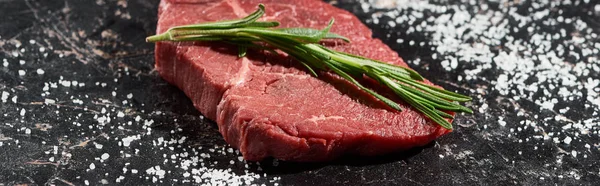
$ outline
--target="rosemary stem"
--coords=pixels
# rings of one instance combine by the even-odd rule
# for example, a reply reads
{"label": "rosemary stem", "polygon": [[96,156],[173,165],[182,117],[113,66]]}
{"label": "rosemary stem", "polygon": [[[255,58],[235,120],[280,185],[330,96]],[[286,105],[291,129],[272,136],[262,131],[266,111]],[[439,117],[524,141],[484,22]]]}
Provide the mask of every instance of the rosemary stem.
{"label": "rosemary stem", "polygon": [[168,32],[164,32],[164,33],[151,36],[150,36],[146,38],[146,42],[154,42],[163,41],[167,41],[171,40],[171,36],[170,31],[166,31]]}

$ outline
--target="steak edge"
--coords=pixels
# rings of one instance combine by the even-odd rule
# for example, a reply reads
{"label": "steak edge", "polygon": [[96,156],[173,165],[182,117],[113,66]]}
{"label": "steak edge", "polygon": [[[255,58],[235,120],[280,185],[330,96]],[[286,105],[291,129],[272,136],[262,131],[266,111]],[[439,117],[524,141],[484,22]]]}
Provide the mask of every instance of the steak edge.
{"label": "steak edge", "polygon": [[[289,58],[250,51],[247,57],[237,58],[237,47],[225,44],[205,42],[201,43],[158,42],[155,49],[156,69],[165,80],[181,89],[192,101],[195,107],[204,115],[218,124],[219,130],[226,142],[239,149],[246,160],[258,161],[268,157],[293,161],[327,161],[346,153],[362,155],[378,155],[424,145],[450,131],[434,123],[412,108],[401,102],[404,110],[400,112],[391,110],[371,96],[333,74],[322,72],[317,78],[307,74],[301,66]],[[257,8],[258,3],[263,3],[267,8],[266,13],[262,20],[273,20],[281,22],[281,27],[307,27],[320,29],[327,25],[331,17],[337,20],[330,31],[347,37],[353,42],[346,44],[334,44],[332,48],[338,50],[403,66],[407,66],[397,53],[380,41],[371,37],[371,31],[350,13],[320,1],[307,0],[303,1],[283,0],[260,1],[256,0],[234,0],[226,1],[204,0],[162,0],[159,6],[158,34],[173,26],[196,23],[234,19],[246,16]]]}

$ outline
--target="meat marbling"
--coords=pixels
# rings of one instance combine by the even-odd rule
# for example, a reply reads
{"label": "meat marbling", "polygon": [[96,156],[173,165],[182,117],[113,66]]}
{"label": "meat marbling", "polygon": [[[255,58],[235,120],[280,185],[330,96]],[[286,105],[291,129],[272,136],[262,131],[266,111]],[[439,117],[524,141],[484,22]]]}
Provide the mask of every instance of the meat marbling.
{"label": "meat marbling", "polygon": [[[403,104],[404,111],[400,112],[391,110],[382,103],[350,84],[329,73],[320,73],[319,77],[314,77],[308,74],[305,69],[289,58],[265,54],[256,51],[250,52],[248,57],[238,58],[236,47],[220,43],[186,43],[160,42],[155,45],[156,69],[164,79],[180,88],[192,101],[195,107],[204,115],[217,123],[221,134],[228,143],[240,150],[246,160],[257,161],[269,157],[293,161],[324,161],[333,159],[345,153],[364,155],[377,155],[424,145],[450,131],[424,118],[422,114]],[[258,2],[265,4],[267,10],[263,20],[274,20],[282,22],[280,27],[300,27],[323,28],[332,17],[337,20],[330,32],[338,33],[352,39],[352,44],[334,44],[334,49],[388,62],[398,65],[406,66],[402,59],[392,50],[379,40],[371,37],[371,31],[350,13],[316,0],[164,0],[159,4],[159,16],[157,33],[161,33],[173,26],[203,22],[233,19],[243,17],[257,9]]]}

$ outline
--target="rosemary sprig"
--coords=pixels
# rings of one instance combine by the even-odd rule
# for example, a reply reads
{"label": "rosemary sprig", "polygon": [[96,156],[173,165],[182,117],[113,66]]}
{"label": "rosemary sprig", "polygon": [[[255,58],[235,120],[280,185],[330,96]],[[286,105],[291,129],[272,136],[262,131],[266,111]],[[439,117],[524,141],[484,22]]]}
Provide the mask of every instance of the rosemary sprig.
{"label": "rosemary sprig", "polygon": [[364,91],[372,95],[394,109],[401,111],[399,104],[384,96],[362,85],[356,78],[362,78],[366,76],[389,88],[404,101],[444,128],[452,129],[452,125],[446,118],[454,118],[449,112],[461,112],[472,113],[472,110],[455,102],[471,101],[470,97],[445,90],[423,83],[423,77],[413,70],[408,68],[389,64],[379,61],[329,49],[317,43],[323,39],[339,39],[349,42],[348,38],[329,32],[334,22],[333,18],[329,23],[328,26],[321,30],[306,28],[274,28],[280,23],[271,21],[264,22],[258,20],[265,12],[264,6],[259,3],[258,10],[241,19],[197,24],[173,27],[164,33],[148,37],[146,42],[171,41],[221,41],[237,45],[239,49],[239,56],[243,58],[248,48],[253,48],[277,53],[276,49],[282,51],[295,58],[309,70],[313,75],[317,76],[315,69],[333,72],[352,83]]}

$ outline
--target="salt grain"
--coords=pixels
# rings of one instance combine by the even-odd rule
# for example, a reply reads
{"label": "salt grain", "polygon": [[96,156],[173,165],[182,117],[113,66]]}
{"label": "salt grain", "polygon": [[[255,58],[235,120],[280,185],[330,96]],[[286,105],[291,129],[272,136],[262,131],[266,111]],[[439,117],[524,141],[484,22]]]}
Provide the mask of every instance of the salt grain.
{"label": "salt grain", "polygon": [[570,144],[572,142],[572,138],[568,136],[562,141],[566,144]]}
{"label": "salt grain", "polygon": [[136,141],[134,140],[138,140],[141,138],[138,136],[129,136],[127,137],[122,139],[123,145],[123,146],[127,147],[130,146],[131,142]]}
{"label": "salt grain", "polygon": [[104,160],[108,159],[110,156],[108,153],[105,153],[101,155],[101,159]]}
{"label": "salt grain", "polygon": [[6,103],[8,98],[10,94],[8,92],[4,91],[2,91],[2,93],[0,97],[0,98],[4,104],[5,103]]}
{"label": "salt grain", "polygon": [[79,105],[83,104],[83,101],[79,99],[73,99],[72,102],[76,104],[81,104]]}

